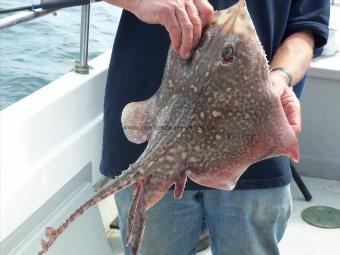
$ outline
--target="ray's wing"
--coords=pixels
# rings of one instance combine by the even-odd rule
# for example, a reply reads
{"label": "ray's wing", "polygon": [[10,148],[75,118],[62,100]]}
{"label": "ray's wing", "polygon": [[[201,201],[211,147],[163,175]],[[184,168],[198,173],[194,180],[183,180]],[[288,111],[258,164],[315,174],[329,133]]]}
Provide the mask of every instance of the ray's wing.
{"label": "ray's wing", "polygon": [[157,93],[150,98],[146,100],[138,102],[132,102],[126,105],[123,110],[121,117],[122,126],[124,131],[125,135],[129,141],[139,144],[149,140],[152,133],[152,117],[154,109],[155,101],[156,101]]}

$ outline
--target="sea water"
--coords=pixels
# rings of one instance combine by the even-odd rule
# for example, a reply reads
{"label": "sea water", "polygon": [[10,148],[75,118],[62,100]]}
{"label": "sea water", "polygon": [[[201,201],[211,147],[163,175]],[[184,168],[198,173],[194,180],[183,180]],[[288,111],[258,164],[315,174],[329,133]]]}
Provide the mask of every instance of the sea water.
{"label": "sea water", "polygon": [[[2,30],[0,30],[0,110],[1,110],[44,86],[72,69],[75,61],[79,58],[81,7],[73,7],[58,11],[56,16],[50,14],[43,17]],[[90,17],[89,50],[89,60],[112,48],[115,34],[120,16],[121,10],[107,3],[101,2],[91,4]],[[0,0],[0,8],[10,8],[30,5],[33,4],[39,4],[40,0]],[[0,19],[5,17],[12,14],[0,15]]]}

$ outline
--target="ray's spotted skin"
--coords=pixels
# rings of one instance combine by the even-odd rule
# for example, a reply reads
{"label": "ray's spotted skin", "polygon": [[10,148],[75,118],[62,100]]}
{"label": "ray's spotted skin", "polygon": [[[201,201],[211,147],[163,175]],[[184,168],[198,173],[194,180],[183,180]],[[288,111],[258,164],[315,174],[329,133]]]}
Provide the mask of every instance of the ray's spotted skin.
{"label": "ray's spotted skin", "polygon": [[298,161],[298,145],[296,136],[285,115],[279,98],[275,93],[268,79],[268,63],[245,4],[245,0],[241,0],[229,9],[216,12],[212,20],[204,32],[200,44],[188,61],[184,61],[170,48],[161,86],[154,96],[145,101],[129,103],[124,109],[122,115],[122,123],[125,134],[129,140],[135,143],[149,142],[139,159],[118,177],[113,180],[69,217],[58,229],[46,228],[47,241],[42,241],[42,250],[39,255],[44,254],[65,229],[88,209],[103,199],[129,186],[134,184],[134,198],[129,212],[126,245],[131,246],[132,254],[136,255],[141,244],[146,218],[146,212],[162,198],[170,186],[175,184],[174,196],[177,200],[182,197],[187,177],[199,184],[218,189],[229,190],[233,189],[241,174],[253,163],[273,156],[286,155]]}

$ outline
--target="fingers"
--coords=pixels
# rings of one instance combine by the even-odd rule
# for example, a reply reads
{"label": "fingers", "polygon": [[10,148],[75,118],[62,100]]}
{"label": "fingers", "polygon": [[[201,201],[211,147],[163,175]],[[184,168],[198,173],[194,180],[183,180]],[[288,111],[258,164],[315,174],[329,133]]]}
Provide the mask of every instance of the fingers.
{"label": "fingers", "polygon": [[190,56],[190,52],[193,46],[193,32],[194,28],[186,11],[187,10],[180,8],[182,9],[176,9],[176,16],[181,29],[181,41],[180,52],[179,50],[180,56],[184,59],[188,59]]}
{"label": "fingers", "polygon": [[190,57],[190,53],[193,48],[197,47],[201,38],[202,28],[209,23],[213,14],[213,8],[207,0],[185,0],[185,9],[180,8],[176,10],[176,16],[179,24],[181,28],[181,45],[179,51],[182,58],[187,59]]}
{"label": "fingers", "polygon": [[301,113],[300,104],[298,99],[290,88],[285,88],[282,96],[281,97],[281,101],[284,111],[289,123],[292,127],[296,134],[297,134],[301,132]]}
{"label": "fingers", "polygon": [[197,46],[201,37],[202,29],[210,20],[214,10],[207,0],[181,0],[173,1],[175,0],[156,1],[146,0],[138,2],[140,3],[130,10],[138,17],[138,18],[145,22],[153,24],[160,24],[166,27],[169,34],[174,51],[180,54],[183,59],[188,59],[190,56],[191,50]]}
{"label": "fingers", "polygon": [[186,2],[186,11],[189,17],[191,23],[193,27],[193,33],[192,48],[196,48],[199,43],[201,37],[202,27],[202,22],[197,8],[194,4],[193,1],[190,0]]}
{"label": "fingers", "polygon": [[190,52],[192,48],[193,42],[193,32],[194,28],[188,15],[184,5],[180,6],[175,5],[177,6],[172,6],[164,8],[163,9],[162,13],[160,13],[160,19],[165,20],[160,22],[168,30],[169,34],[174,51],[180,54],[183,59],[188,59],[190,56]]}
{"label": "fingers", "polygon": [[167,13],[168,18],[167,18],[165,23],[164,25],[168,32],[170,37],[173,50],[177,53],[181,52],[180,51],[181,45],[181,37],[182,35],[181,28],[177,20],[177,18],[175,14],[175,12],[171,12]]}
{"label": "fingers", "polygon": [[270,72],[270,74],[269,78],[273,87],[275,92],[280,98],[283,109],[289,123],[295,132],[297,134],[301,132],[301,114],[300,103],[298,99],[292,89],[290,89],[286,84],[285,76],[283,79],[280,73],[274,72]]}
{"label": "fingers", "polygon": [[213,15],[214,11],[214,10],[210,3],[206,0],[193,0],[194,3],[197,9],[202,23],[202,27],[206,26],[210,21]]}
{"label": "fingers", "polygon": [[296,105],[287,105],[287,106],[285,109],[285,113],[287,117],[288,121],[290,125],[293,129],[296,134],[297,134],[301,132],[301,118],[300,113],[301,112],[297,111]]}
{"label": "fingers", "polygon": [[201,36],[203,26],[207,24],[210,20],[213,13],[213,9],[209,2],[205,0],[183,0],[183,2],[179,2],[173,1],[171,5],[163,7],[162,11],[159,16],[161,20],[161,24],[166,28],[169,34],[174,51],[180,54],[183,59],[188,59],[190,56],[191,50],[196,47],[199,43]]}

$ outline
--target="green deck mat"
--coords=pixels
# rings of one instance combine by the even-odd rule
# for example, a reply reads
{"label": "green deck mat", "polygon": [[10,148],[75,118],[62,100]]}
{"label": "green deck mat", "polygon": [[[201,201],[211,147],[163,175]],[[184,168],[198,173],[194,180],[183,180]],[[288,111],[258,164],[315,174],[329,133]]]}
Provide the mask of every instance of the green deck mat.
{"label": "green deck mat", "polygon": [[301,215],[303,219],[304,220],[311,225],[323,228],[340,228],[340,210],[331,207],[323,206],[314,206],[312,207],[306,208],[306,209],[302,211]]}

